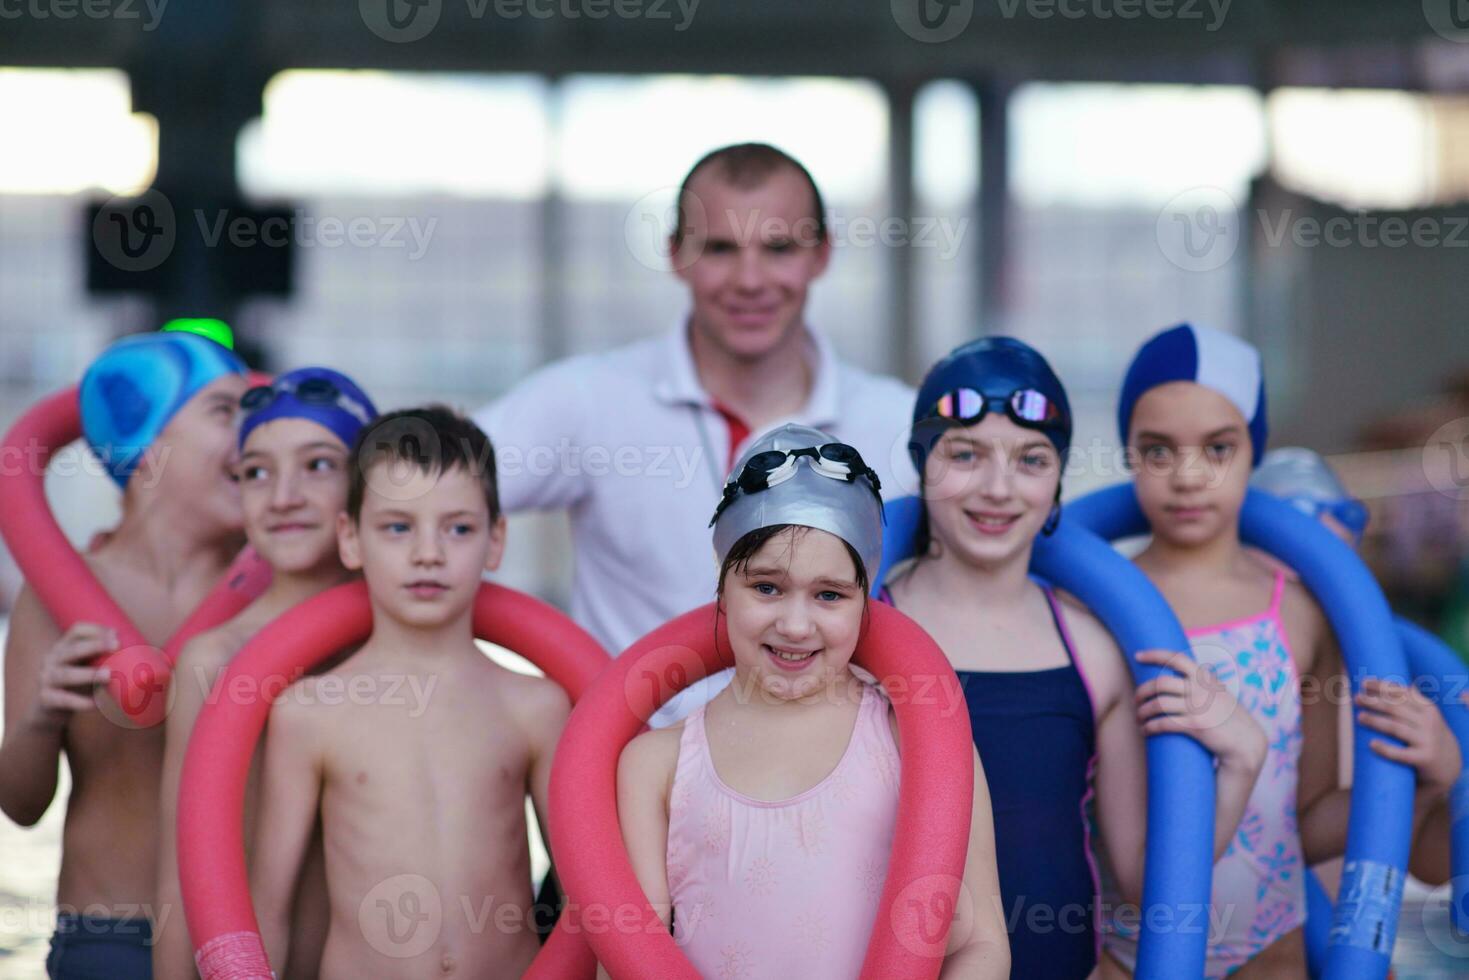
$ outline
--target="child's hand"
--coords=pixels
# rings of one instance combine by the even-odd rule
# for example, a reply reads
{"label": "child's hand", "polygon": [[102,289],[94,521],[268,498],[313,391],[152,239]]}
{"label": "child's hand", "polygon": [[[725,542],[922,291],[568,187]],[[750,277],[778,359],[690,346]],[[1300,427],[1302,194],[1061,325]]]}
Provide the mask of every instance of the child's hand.
{"label": "child's hand", "polygon": [[41,664],[39,688],[30,719],[31,726],[45,730],[57,730],[64,727],[73,712],[91,710],[97,706],[92,694],[96,684],[106,684],[109,676],[108,669],[89,666],[86,661],[117,649],[118,641],[115,630],[94,623],[76,623],[65,632],[47,652]]}
{"label": "child's hand", "polygon": [[1361,724],[1377,732],[1397,738],[1405,744],[1399,747],[1381,739],[1373,739],[1370,744],[1373,751],[1385,758],[1411,765],[1416,769],[1419,783],[1425,788],[1447,793],[1462,772],[1463,761],[1457,741],[1443,719],[1440,709],[1414,687],[1368,677],[1354,700],[1360,709],[1356,717]]}
{"label": "child's hand", "polygon": [[1264,731],[1214,674],[1185,653],[1163,650],[1140,651],[1135,658],[1140,662],[1171,668],[1176,674],[1165,674],[1138,686],[1135,695],[1138,722],[1143,734],[1180,733],[1189,735],[1213,752],[1221,767],[1256,772],[1263,766],[1268,744]]}

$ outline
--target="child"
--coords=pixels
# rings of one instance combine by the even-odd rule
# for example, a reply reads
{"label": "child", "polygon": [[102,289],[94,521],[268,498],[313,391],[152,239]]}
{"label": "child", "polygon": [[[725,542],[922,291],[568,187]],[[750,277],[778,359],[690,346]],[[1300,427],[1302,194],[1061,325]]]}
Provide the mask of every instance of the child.
{"label": "child", "polygon": [[[1303,875],[1307,865],[1344,849],[1346,796],[1334,793],[1337,769],[1334,707],[1323,699],[1301,699],[1301,679],[1311,674],[1321,691],[1342,668],[1334,637],[1319,607],[1305,589],[1240,545],[1239,516],[1251,472],[1265,450],[1266,426],[1264,385],[1259,352],[1234,336],[1182,324],[1157,335],[1140,349],[1126,375],[1119,405],[1119,427],[1132,464],[1138,500],[1154,535],[1136,561],[1169,601],[1188,632],[1197,660],[1208,667],[1266,731],[1270,750],[1236,836],[1214,868],[1212,899],[1216,921],[1208,947],[1207,976],[1280,978],[1306,975],[1301,928],[1305,915]],[[1135,965],[1136,936],[1116,922],[1104,939],[1112,968]]]}
{"label": "child", "polygon": [[[1360,711],[1357,717],[1363,726],[1404,741],[1402,747],[1374,738],[1371,749],[1386,758],[1415,767],[1419,794],[1409,870],[1420,880],[1433,885],[1446,883],[1450,876],[1451,809],[1449,796],[1464,766],[1460,749],[1440,710],[1414,687],[1369,677],[1353,700]],[[1350,495],[1325,460],[1309,449],[1290,447],[1267,452],[1249,485],[1283,499],[1314,517],[1353,548],[1359,545],[1369,519],[1366,507]],[[1340,780],[1343,787],[1351,787],[1351,728],[1338,726],[1341,751]],[[1340,868],[1337,860],[1319,871],[1329,894],[1335,894]],[[1350,722],[1350,710],[1344,710],[1345,722]]]}
{"label": "child", "polygon": [[[798,977],[804,980],[857,976],[874,926],[894,831],[900,763],[895,717],[881,690],[848,670],[864,621],[868,578],[880,559],[882,518],[878,484],[857,451],[805,426],[786,425],[754,442],[741,461],[713,521],[716,554],[721,563],[718,594],[736,664],[734,682],[677,727],[648,731],[625,748],[618,771],[619,812],[628,854],[648,899],[674,927],[675,937],[704,977]],[[1008,977],[1009,957],[999,910],[989,798],[977,755],[973,815],[960,909],[950,934],[943,976]]]}
{"label": "child", "polygon": [[[881,595],[918,621],[944,647],[964,686],[975,743],[986,766],[994,806],[996,851],[1015,976],[1082,980],[1097,967],[1100,945],[1096,906],[1100,886],[1090,845],[1087,808],[1095,790],[1099,826],[1126,902],[1140,902],[1146,833],[1146,767],[1143,732],[1186,731],[1218,757],[1215,829],[1216,855],[1226,848],[1265,758],[1265,734],[1229,697],[1137,699],[1127,664],[1107,630],[1089,613],[1028,576],[1035,537],[1050,532],[1061,518],[1061,476],[1071,439],[1070,405],[1060,380],[1037,350],[1011,337],[985,337],[956,348],[927,374],[915,404],[910,448],[922,482],[924,514],[916,560]],[[1203,682],[1197,663],[1165,651],[1143,651],[1140,661],[1170,665],[1191,681]]]}
{"label": "child", "polygon": [[[160,810],[158,890],[159,907],[177,908],[181,900],[176,845],[179,778],[190,732],[221,671],[251,636],[291,606],[352,577],[341,563],[337,546],[336,515],[345,509],[349,483],[349,453],[358,433],[378,414],[370,399],[351,379],[328,368],[307,367],[245,392],[238,439],[240,490],[247,540],[272,568],[271,586],[261,597],[228,622],[191,640],[182,650],[173,676],[172,704],[167,723]],[[157,980],[192,980],[196,974],[185,918],[180,914],[154,938],[154,974]],[[324,914],[317,914],[318,922],[295,924],[291,961],[283,976],[315,977],[325,928]],[[297,913],[320,913],[325,904],[319,844],[311,849],[311,899],[297,901]],[[254,778],[246,793],[246,836],[253,824]]]}
{"label": "child", "polygon": [[[29,588],[17,600],[5,654],[5,729],[0,751],[0,807],[15,822],[29,827],[40,819],[56,794],[59,756],[65,754],[73,781],[65,819],[56,929],[46,967],[52,978],[107,976],[121,980],[150,977],[150,935],[175,910],[155,905],[159,781],[163,751],[163,727],[139,729],[119,724],[120,711],[105,695],[106,670],[91,663],[118,646],[111,628],[81,622],[62,632]],[[79,404],[86,441],[122,491],[122,516],[115,530],[85,558],[89,567],[149,642],[161,646],[211,589],[241,546],[240,502],[234,479],[235,421],[239,398],[246,387],[244,364],[228,348],[198,335],[176,332],[138,335],[114,343],[91,364],[79,387]]]}
{"label": "child", "polygon": [[272,964],[289,961],[292,896],[319,810],[331,914],[320,974],[323,978],[520,976],[540,948],[528,911],[532,900],[525,803],[528,791],[543,825],[552,754],[569,709],[567,696],[551,681],[512,673],[494,664],[474,644],[471,609],[484,571],[499,566],[506,527],[497,499],[493,450],[481,429],[445,408],[432,407],[389,414],[359,436],[346,511],[336,519],[343,564],[363,572],[373,610],[373,632],[364,646],[339,666],[293,685],[274,706],[266,740],[252,880],[255,907]]}

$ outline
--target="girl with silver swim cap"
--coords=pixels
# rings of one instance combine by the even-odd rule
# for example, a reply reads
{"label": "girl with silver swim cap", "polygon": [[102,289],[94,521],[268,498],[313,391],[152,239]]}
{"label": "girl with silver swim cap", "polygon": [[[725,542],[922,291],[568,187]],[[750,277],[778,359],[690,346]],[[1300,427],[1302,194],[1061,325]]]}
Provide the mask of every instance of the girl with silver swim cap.
{"label": "girl with silver swim cap", "polygon": [[[941,645],[961,677],[976,745],[989,770],[1003,908],[1010,931],[1014,975],[1079,980],[1093,973],[1099,962],[1099,881],[1086,809],[1095,795],[1098,826],[1128,902],[1140,901],[1146,822],[1146,769],[1142,725],[1151,720],[1134,705],[1132,677],[1114,639],[1089,611],[1028,576],[1034,542],[1062,521],[1061,478],[1073,431],[1069,399],[1060,380],[1039,352],[1014,337],[983,337],[957,348],[930,369],[915,400],[911,447],[925,503],[916,559],[889,581],[878,596],[914,617]],[[1145,650],[1139,659],[1161,662],[1168,654]],[[1034,907],[1048,910],[1043,921],[1027,913]]]}
{"label": "girl with silver swim cap", "polygon": [[1319,520],[1337,535],[1356,547],[1361,542],[1369,517],[1366,506],[1350,494],[1326,461],[1314,451],[1303,447],[1283,447],[1266,452],[1250,480],[1250,486],[1280,498]]}
{"label": "girl with silver swim cap", "polygon": [[[629,855],[642,886],[656,909],[672,907],[675,936],[700,974],[844,979],[858,975],[875,921],[895,826],[901,760],[892,708],[879,688],[854,674],[849,665],[863,628],[867,583],[881,559],[882,513],[878,482],[858,452],[815,429],[788,424],[758,439],[737,463],[713,519],[715,553],[720,562],[719,601],[736,664],[734,682],[678,726],[646,732],[627,746],[619,770],[619,809]],[[975,902],[961,904],[944,967],[975,977],[1008,977],[1009,959],[999,914],[988,795],[976,757],[975,814],[964,883]]]}
{"label": "girl with silver swim cap", "polygon": [[[1409,870],[1418,880],[1435,886],[1447,882],[1451,873],[1451,794],[1463,768],[1462,752],[1440,709],[1415,687],[1370,677],[1353,700],[1360,723],[1376,732],[1397,737],[1407,744],[1399,747],[1378,738],[1372,742],[1374,751],[1415,767],[1420,794],[1429,801],[1412,843]],[[1250,481],[1250,486],[1282,499],[1314,517],[1349,544],[1359,546],[1369,518],[1365,504],[1352,496],[1325,458],[1309,448],[1285,447],[1267,451]],[[1318,868],[1330,895],[1336,895],[1341,863],[1335,859],[1325,868]],[[1341,738],[1342,772],[1350,773],[1351,739]]]}

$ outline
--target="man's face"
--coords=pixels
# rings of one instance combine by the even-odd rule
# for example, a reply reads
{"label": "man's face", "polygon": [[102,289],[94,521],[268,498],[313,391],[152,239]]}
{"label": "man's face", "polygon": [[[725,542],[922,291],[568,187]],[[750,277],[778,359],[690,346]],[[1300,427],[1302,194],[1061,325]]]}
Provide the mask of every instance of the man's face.
{"label": "man's face", "polygon": [[694,328],[710,345],[739,360],[757,360],[769,354],[801,328],[809,285],[824,272],[830,257],[830,242],[818,236],[814,196],[806,180],[793,168],[781,166],[755,187],[742,188],[726,183],[712,167],[695,175],[687,187],[685,236],[674,252],[675,273],[691,288]]}

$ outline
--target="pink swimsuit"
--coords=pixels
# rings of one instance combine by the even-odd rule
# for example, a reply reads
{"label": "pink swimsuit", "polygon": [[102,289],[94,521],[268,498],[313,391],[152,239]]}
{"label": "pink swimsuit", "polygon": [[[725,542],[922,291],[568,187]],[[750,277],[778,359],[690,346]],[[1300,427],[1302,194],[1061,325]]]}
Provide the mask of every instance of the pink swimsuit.
{"label": "pink swimsuit", "polygon": [[866,685],[848,746],[834,770],[816,785],[791,799],[771,802],[752,799],[728,787],[715,771],[706,736],[703,706],[685,719],[671,795],[667,850],[667,875],[674,912],[674,937],[701,975],[712,980],[828,980],[857,978],[877,913],[893,837],[898,795],[899,757],[888,722],[888,702],[875,686]]}
{"label": "pink swimsuit", "polygon": [[[1226,976],[1305,922],[1304,860],[1297,822],[1296,795],[1302,741],[1299,681],[1279,610],[1286,577],[1277,570],[1270,608],[1263,614],[1216,626],[1187,631],[1195,658],[1210,669],[1262,727],[1269,742],[1268,754],[1233,840],[1213,868],[1206,976],[1212,979]],[[1136,914],[1126,926],[1112,916],[1105,937],[1106,950],[1129,969],[1135,966],[1137,949]]]}

